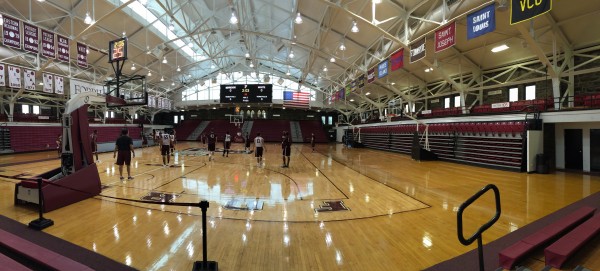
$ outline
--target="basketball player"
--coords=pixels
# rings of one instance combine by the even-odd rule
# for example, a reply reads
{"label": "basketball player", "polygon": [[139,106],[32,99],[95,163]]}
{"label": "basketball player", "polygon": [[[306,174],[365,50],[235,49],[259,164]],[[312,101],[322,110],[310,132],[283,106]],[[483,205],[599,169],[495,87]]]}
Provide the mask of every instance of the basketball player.
{"label": "basketball player", "polygon": [[224,145],[223,156],[228,157],[229,151],[231,144],[231,136],[228,130],[225,135],[224,142],[223,141]]}
{"label": "basketball player", "polygon": [[148,140],[146,135],[142,130],[141,134],[142,138],[142,148],[147,147],[148,145]]}
{"label": "basketball player", "polygon": [[311,139],[310,143],[311,141],[312,152],[316,151],[315,150],[315,138],[314,133],[311,133]]}
{"label": "basketball player", "polygon": [[217,139],[216,135],[215,135],[213,130],[211,130],[211,131],[207,138],[208,143],[209,161],[211,161],[214,154],[215,148],[216,143]]}
{"label": "basketball player", "polygon": [[161,137],[161,153],[163,160],[163,167],[169,167],[170,165],[170,157],[169,153],[170,151],[170,147],[172,143],[172,140],[171,135],[165,132]]}
{"label": "basketball player", "polygon": [[248,153],[250,149],[250,145],[251,143],[249,133],[246,133],[245,140],[245,152]]}
{"label": "basketball player", "polygon": [[61,157],[62,147],[62,136],[63,135],[59,134],[56,141],[57,147],[58,155],[59,159]]}
{"label": "basketball player", "polygon": [[[135,154],[133,146],[133,141],[128,135],[128,131],[125,127],[121,132],[121,136],[116,140],[115,149],[113,154],[113,158],[117,158],[116,164],[119,166],[119,170],[120,180],[124,180],[123,173],[123,165],[125,164],[127,168],[128,180],[132,180],[133,178],[131,175],[130,169],[131,157],[135,158]],[[116,155],[118,151],[118,156]]]}
{"label": "basketball player", "polygon": [[171,156],[174,156],[175,145],[176,135],[176,131],[174,130],[173,129],[170,136],[171,140],[170,149]]}
{"label": "basketball player", "polygon": [[97,130],[94,130],[92,134],[90,136],[90,140],[91,144],[92,154],[95,154],[96,160],[96,162],[99,162],[97,150]]}
{"label": "basketball player", "polygon": [[287,131],[284,131],[283,133],[281,146],[282,148],[282,153],[283,163],[282,168],[288,168],[289,166],[290,157],[291,151],[291,141],[290,139]]}
{"label": "basketball player", "polygon": [[257,166],[260,166],[262,162],[263,154],[264,151],[266,151],[264,145],[264,140],[261,136],[261,133],[257,133],[257,135],[254,140],[255,150],[255,156],[257,160]]}

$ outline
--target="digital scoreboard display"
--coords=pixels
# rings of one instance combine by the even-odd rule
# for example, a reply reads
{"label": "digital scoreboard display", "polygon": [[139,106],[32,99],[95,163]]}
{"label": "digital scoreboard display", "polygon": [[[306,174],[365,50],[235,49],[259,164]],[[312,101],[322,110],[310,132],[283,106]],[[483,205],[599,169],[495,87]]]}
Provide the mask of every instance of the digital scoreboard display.
{"label": "digital scoreboard display", "polygon": [[234,85],[220,85],[220,103],[272,103],[272,84],[236,84]]}
{"label": "digital scoreboard display", "polygon": [[118,61],[126,60],[127,58],[127,38],[119,38],[121,39],[114,40],[109,42],[109,61],[110,63]]}

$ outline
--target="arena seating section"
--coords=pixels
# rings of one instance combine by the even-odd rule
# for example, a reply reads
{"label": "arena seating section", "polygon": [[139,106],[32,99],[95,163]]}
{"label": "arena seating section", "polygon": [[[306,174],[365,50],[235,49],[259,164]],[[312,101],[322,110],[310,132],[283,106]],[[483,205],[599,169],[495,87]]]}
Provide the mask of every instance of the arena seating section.
{"label": "arena seating section", "polygon": [[[56,150],[57,146],[56,141],[59,135],[62,134],[62,128],[57,124],[50,125],[46,126],[42,125],[28,125],[12,126],[8,124],[5,129],[8,129],[10,134],[10,141],[11,149],[15,152],[23,152],[49,150]],[[90,135],[94,129],[98,130],[98,143],[113,142],[117,139],[120,134],[123,127],[115,126],[91,126],[88,131]],[[128,126],[129,136],[136,140],[141,139],[142,127],[134,127]]]}
{"label": "arena seating section", "polygon": [[[475,122],[441,123],[428,125],[430,149],[437,154],[440,159],[450,161],[498,168],[516,171],[521,171],[523,160],[523,154],[525,123],[521,121],[511,121],[507,122]],[[411,152],[413,134],[417,129],[416,125],[384,125],[365,127],[360,129],[361,140],[365,147],[408,154]],[[423,134],[425,126],[419,124],[419,133]]]}
{"label": "arena seating section", "polygon": [[[279,142],[281,139],[282,131],[290,131],[290,120],[253,120],[250,133],[253,138],[259,131],[266,142]],[[327,135],[321,123],[317,120],[313,121],[303,120],[305,121],[298,121],[304,142],[310,142],[311,133],[315,133],[315,141],[318,143],[324,143],[328,142]],[[236,127],[227,120],[211,120],[202,133],[206,134],[213,130],[216,135],[221,139],[227,130],[233,135],[239,131],[241,133],[241,128]],[[183,120],[176,128],[178,140],[183,140],[198,127],[202,121],[200,120]]]}

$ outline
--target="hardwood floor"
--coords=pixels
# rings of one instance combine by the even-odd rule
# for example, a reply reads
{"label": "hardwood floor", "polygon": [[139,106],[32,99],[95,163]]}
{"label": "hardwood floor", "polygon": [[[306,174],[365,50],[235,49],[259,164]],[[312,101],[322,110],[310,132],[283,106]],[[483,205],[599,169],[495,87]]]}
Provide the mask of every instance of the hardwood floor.
{"label": "hardwood floor", "polygon": [[[437,161],[418,162],[405,155],[366,149],[347,149],[338,144],[319,145],[314,153],[308,145],[294,144],[289,168],[281,168],[281,150],[277,144],[268,144],[264,166],[257,166],[253,154],[232,154],[223,158],[219,152],[211,162],[196,149],[203,145],[195,142],[179,142],[174,166],[163,169],[158,147],[138,149],[132,167],[133,181],[120,181],[111,153],[100,154],[98,168],[104,188],[101,195],[45,214],[56,222],[46,232],[141,270],[191,270],[193,262],[202,258],[200,210],[194,207],[180,207],[131,202],[123,199],[150,199],[183,202],[209,201],[208,218],[208,258],[218,262],[220,270],[420,270],[473,249],[475,245],[464,247],[458,241],[456,235],[456,212],[460,204],[488,183],[496,184],[501,192],[503,214],[499,221],[484,234],[484,243],[492,241],[582,198],[600,191],[600,177],[562,172],[544,175],[508,172]],[[25,224],[37,217],[37,211],[33,206],[13,205],[14,176],[33,175],[60,166],[55,152],[0,156],[0,213]],[[465,213],[465,236],[494,215],[494,199],[486,194]],[[586,268],[600,269],[600,248],[596,245],[582,257]],[[535,270],[542,269],[537,260],[527,262]],[[244,148],[234,144],[233,149]]]}

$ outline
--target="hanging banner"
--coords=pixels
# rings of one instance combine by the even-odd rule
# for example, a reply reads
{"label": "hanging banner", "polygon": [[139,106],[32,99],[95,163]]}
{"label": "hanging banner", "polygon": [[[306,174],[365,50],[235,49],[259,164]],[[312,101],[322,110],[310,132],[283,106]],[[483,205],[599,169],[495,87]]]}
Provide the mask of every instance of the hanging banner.
{"label": "hanging banner", "polygon": [[388,59],[386,59],[378,65],[378,78],[382,78],[386,76],[388,73]]}
{"label": "hanging banner", "polygon": [[391,71],[394,71],[403,68],[404,64],[403,60],[404,50],[403,48],[392,55],[390,59],[391,65]]}
{"label": "hanging banner", "polygon": [[82,68],[87,68],[87,45],[77,42],[77,65]]}
{"label": "hanging banner", "polygon": [[455,21],[436,31],[435,32],[435,53],[440,52],[455,45],[456,27],[456,23]]}
{"label": "hanging banner", "polygon": [[30,24],[23,22],[23,49],[32,53],[37,54],[39,51],[39,28]]}
{"label": "hanging banner", "polygon": [[375,79],[375,68],[373,68],[369,70],[368,69],[367,78],[368,83],[372,83]]}
{"label": "hanging banner", "polygon": [[410,63],[413,63],[425,57],[426,55],[426,50],[425,46],[426,42],[426,38],[425,37],[421,39],[410,45]]}
{"label": "hanging banner", "polygon": [[64,94],[64,81],[63,77],[55,76],[54,75],[55,83],[55,93],[58,94]]}
{"label": "hanging banner", "polygon": [[24,70],[24,88],[27,90],[35,90],[36,85],[35,72],[36,71],[25,69]]}
{"label": "hanging banner", "polygon": [[552,9],[552,0],[511,0],[511,17],[510,25],[516,24],[523,21],[531,19],[548,12]]}
{"label": "hanging banner", "polygon": [[57,38],[58,60],[66,62],[69,62],[70,53],[69,52],[69,42],[68,38],[65,37],[60,35],[56,35]]}
{"label": "hanging banner", "polygon": [[364,74],[360,76],[358,80],[359,80],[358,84],[358,88],[360,89],[364,88],[365,84],[365,76]]}
{"label": "hanging banner", "polygon": [[353,80],[350,85],[351,87],[351,92],[356,92],[358,84],[358,79],[354,80]]}
{"label": "hanging banner", "polygon": [[5,75],[5,66],[4,64],[0,64],[0,86],[6,86]]}
{"label": "hanging banner", "polygon": [[10,47],[21,49],[21,40],[20,25],[20,21],[9,16],[3,15],[3,44]]}
{"label": "hanging banner", "polygon": [[41,31],[42,43],[42,47],[41,51],[43,56],[49,58],[56,58],[55,36],[54,33],[53,33],[46,30],[42,29]]}
{"label": "hanging banner", "polygon": [[95,92],[99,94],[105,94],[105,90],[103,85],[99,85],[87,82],[74,79],[70,79],[70,95],[73,96],[80,93],[87,92]]}
{"label": "hanging banner", "polygon": [[14,88],[20,88],[22,87],[21,82],[21,68],[12,66],[8,66],[9,82],[9,87]]}
{"label": "hanging banner", "polygon": [[53,93],[53,75],[44,73],[43,76],[43,84],[44,84],[43,88],[43,92],[49,93]]}
{"label": "hanging banner", "polygon": [[348,84],[345,88],[345,95],[348,96],[351,92],[351,86],[349,85]]}
{"label": "hanging banner", "polygon": [[467,16],[467,39],[469,40],[494,31],[496,27],[495,22],[495,3],[490,5],[472,13]]}

